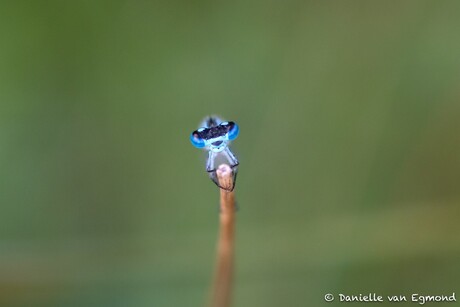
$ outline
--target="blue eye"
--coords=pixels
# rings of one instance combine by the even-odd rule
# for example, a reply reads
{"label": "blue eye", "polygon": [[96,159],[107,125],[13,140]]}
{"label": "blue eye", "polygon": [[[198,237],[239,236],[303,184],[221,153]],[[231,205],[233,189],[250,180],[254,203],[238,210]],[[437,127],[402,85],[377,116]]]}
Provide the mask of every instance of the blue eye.
{"label": "blue eye", "polygon": [[239,128],[237,124],[233,122],[229,122],[228,124],[230,127],[229,131],[228,132],[228,138],[229,140],[233,140],[236,139],[239,133]]}
{"label": "blue eye", "polygon": [[190,140],[193,146],[195,146],[197,148],[204,148],[205,146],[205,142],[199,135],[197,131],[194,131],[190,136]]}

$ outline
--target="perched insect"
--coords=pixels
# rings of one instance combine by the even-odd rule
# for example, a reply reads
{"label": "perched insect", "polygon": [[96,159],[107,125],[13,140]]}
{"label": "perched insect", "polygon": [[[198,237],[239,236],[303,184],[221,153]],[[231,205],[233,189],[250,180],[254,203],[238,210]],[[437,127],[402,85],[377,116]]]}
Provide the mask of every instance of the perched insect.
{"label": "perched insect", "polygon": [[[223,121],[219,118],[215,116],[208,116],[203,122],[200,128],[191,133],[190,140],[195,147],[205,149],[208,153],[208,157],[206,165],[206,169],[212,181],[218,186],[223,189],[232,191],[236,182],[237,168],[239,164],[238,160],[229,148],[229,144],[232,140],[236,139],[239,133],[239,127],[235,122],[229,121]],[[233,185],[230,189],[219,185],[216,173],[216,167],[223,163],[228,164],[233,170]]]}

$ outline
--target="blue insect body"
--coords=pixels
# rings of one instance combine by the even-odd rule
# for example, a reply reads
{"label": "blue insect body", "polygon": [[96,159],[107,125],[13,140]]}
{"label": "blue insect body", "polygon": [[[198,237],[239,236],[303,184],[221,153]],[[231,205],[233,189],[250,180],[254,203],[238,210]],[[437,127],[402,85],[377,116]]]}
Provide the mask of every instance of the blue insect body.
{"label": "blue insect body", "polygon": [[[225,161],[233,169],[234,177],[233,181],[235,185],[237,170],[239,163],[237,159],[230,149],[229,146],[230,141],[236,139],[239,133],[239,127],[235,122],[229,121],[222,121],[219,117],[211,116],[205,119],[202,124],[202,127],[194,131],[190,136],[190,140],[193,146],[204,149],[208,151],[208,157],[206,165],[206,169],[213,181],[220,187],[229,190],[225,188],[219,185],[216,174],[215,175],[217,161]],[[233,186],[230,190],[233,190],[234,186]]]}

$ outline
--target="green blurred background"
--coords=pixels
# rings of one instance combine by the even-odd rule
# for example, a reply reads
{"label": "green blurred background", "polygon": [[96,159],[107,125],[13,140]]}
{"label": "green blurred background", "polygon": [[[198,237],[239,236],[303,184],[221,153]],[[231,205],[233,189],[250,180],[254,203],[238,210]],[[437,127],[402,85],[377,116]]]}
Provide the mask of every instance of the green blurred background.
{"label": "green blurred background", "polygon": [[241,162],[237,185],[238,211],[235,306],[322,306],[324,294],[449,294],[460,289],[460,143],[460,1],[239,1],[231,3],[211,1],[1,1],[0,12],[0,306],[204,306],[213,270],[218,223],[218,190],[204,171],[204,153],[194,148],[187,138],[206,114],[218,114],[240,124],[240,136],[232,145]]}

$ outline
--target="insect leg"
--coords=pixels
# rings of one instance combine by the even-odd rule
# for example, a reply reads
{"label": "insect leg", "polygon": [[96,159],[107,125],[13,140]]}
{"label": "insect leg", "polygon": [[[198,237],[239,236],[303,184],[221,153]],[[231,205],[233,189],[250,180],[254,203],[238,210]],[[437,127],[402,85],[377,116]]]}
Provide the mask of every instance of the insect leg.
{"label": "insect leg", "polygon": [[215,171],[215,167],[214,163],[215,157],[215,153],[210,150],[208,153],[208,158],[206,166],[206,170],[207,172],[211,172]]}
{"label": "insect leg", "polygon": [[239,162],[235,156],[227,146],[223,151],[227,158],[232,164],[231,167],[233,167],[239,165]]}

